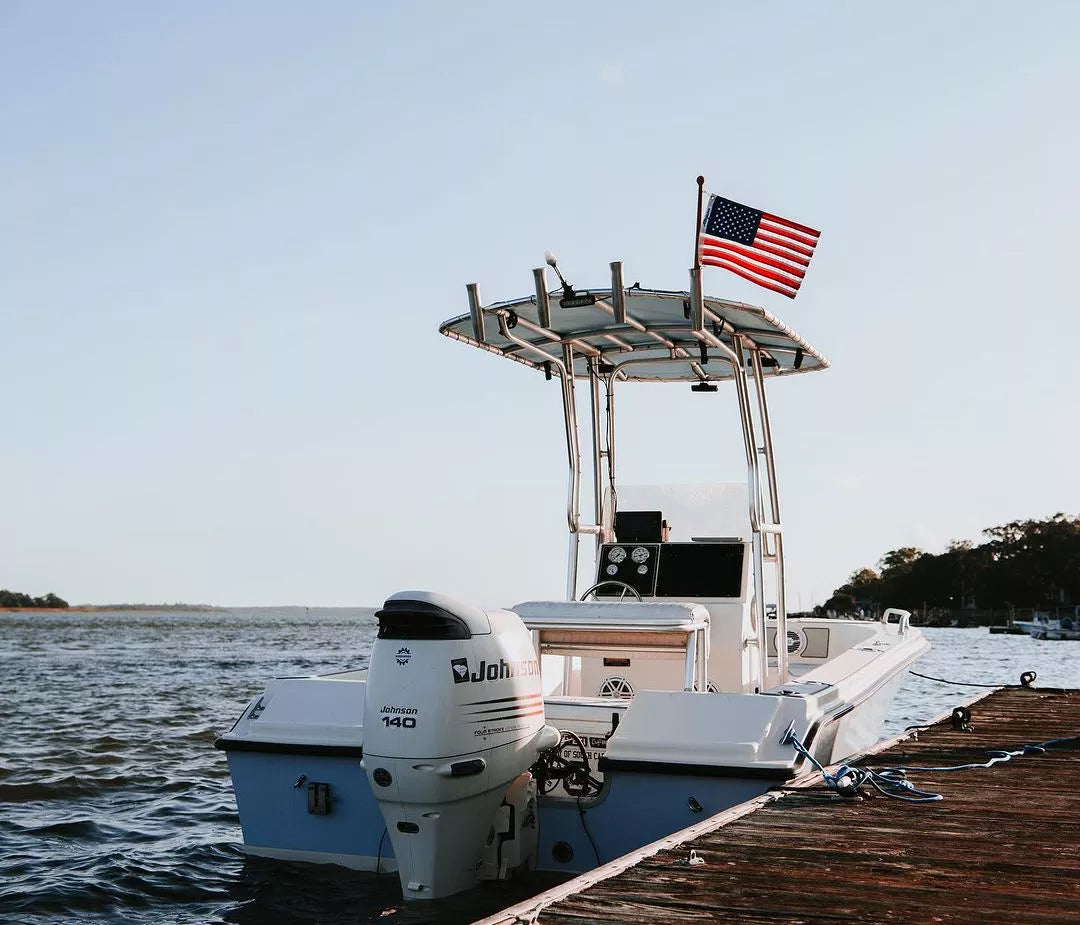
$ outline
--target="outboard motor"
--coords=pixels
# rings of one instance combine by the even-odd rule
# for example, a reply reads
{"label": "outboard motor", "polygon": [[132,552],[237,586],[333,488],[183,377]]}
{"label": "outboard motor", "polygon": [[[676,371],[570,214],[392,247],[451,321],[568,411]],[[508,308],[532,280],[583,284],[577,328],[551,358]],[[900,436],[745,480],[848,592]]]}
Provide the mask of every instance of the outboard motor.
{"label": "outboard motor", "polygon": [[[514,838],[515,830],[505,834],[507,810],[499,808],[510,790],[510,804],[520,807],[521,789],[535,787],[528,772],[539,752],[558,744],[558,732],[545,724],[539,662],[529,632],[518,616],[510,611],[487,611],[429,592],[413,591],[394,594],[376,614],[380,624],[370,661],[364,719],[363,766],[386,823],[406,899],[434,899],[476,886],[482,867],[491,868],[492,831],[503,831],[502,839]],[[518,845],[506,855],[535,864],[535,842],[530,853]],[[514,819],[516,831],[526,822],[535,840],[535,811],[531,820]]]}

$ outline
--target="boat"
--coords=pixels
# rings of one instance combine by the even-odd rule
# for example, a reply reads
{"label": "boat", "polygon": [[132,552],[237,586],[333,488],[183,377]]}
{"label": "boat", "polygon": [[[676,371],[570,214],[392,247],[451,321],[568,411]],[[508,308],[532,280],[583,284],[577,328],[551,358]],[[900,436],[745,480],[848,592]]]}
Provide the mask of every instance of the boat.
{"label": "boat", "polygon": [[1056,641],[1065,640],[1080,641],[1080,605],[1069,609],[1058,609],[1054,615],[1044,611],[1033,611],[1031,621],[1014,621],[1013,625],[1019,628],[1035,639]]}
{"label": "boat", "polygon": [[[791,618],[787,612],[783,531],[766,386],[770,381],[825,370],[827,359],[764,307],[702,295],[700,269],[693,270],[688,292],[624,286],[622,262],[610,263],[610,286],[581,292],[568,285],[551,257],[562,287],[548,288],[547,267],[536,268],[528,296],[484,305],[475,284],[467,285],[468,311],[441,324],[440,333],[555,382],[565,424],[568,541],[566,597],[489,610],[430,590],[394,592],[376,614],[379,626],[368,664],[329,675],[271,680],[215,745],[226,753],[247,853],[398,874],[405,899],[433,899],[534,870],[581,873],[787,782],[812,768],[840,761],[870,746],[908,669],[930,646],[905,609],[887,609],[878,619]],[[675,454],[713,455],[706,433],[728,424],[745,481],[699,485],[625,485],[618,476],[616,396],[643,384],[661,385],[696,404],[692,427],[664,432]],[[591,514],[582,512],[583,479],[591,490]],[[589,401],[588,421],[579,420],[578,397]],[[587,575],[579,574],[579,559],[592,559]]]}
{"label": "boat", "polygon": [[1028,631],[1021,626],[1010,620],[1007,624],[1001,625],[992,625],[988,627],[988,633],[996,635],[1017,635],[1024,636],[1029,635]]}

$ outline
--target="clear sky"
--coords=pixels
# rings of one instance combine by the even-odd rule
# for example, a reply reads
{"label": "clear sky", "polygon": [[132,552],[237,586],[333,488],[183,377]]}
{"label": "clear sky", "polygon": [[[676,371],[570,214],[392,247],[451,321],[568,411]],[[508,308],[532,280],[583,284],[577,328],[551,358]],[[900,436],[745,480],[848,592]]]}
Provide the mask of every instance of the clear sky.
{"label": "clear sky", "polygon": [[[768,306],[832,360],[832,370],[775,383],[772,397],[793,609],[821,601],[856,568],[903,544],[934,551],[1007,520],[1080,510],[1080,323],[1075,292],[1080,238],[1080,3],[949,3],[163,3],[5,1],[0,8],[0,587],[83,602],[194,601],[224,604],[374,604],[399,587],[430,587],[490,605],[564,593],[565,459],[557,384],[437,335],[438,322],[467,310],[464,283],[476,280],[486,301],[527,294],[546,248],[578,286],[605,285],[612,258],[648,288],[684,288],[691,257],[695,176],[705,173],[711,190],[823,229],[803,291],[794,303],[717,269],[706,270],[706,292]],[[745,477],[729,397],[710,404],[681,386],[624,387],[626,482],[732,480]]]}

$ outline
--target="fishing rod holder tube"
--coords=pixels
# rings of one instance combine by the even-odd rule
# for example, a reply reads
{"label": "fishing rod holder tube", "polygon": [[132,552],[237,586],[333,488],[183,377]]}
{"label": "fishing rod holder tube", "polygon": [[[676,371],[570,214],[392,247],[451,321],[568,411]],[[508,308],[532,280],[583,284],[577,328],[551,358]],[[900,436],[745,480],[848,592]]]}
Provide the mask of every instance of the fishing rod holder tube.
{"label": "fishing rod holder tube", "polygon": [[614,261],[610,263],[612,295],[611,299],[614,318],[617,323],[625,324],[627,319],[626,304],[626,295],[623,283],[623,267],[621,261]]}

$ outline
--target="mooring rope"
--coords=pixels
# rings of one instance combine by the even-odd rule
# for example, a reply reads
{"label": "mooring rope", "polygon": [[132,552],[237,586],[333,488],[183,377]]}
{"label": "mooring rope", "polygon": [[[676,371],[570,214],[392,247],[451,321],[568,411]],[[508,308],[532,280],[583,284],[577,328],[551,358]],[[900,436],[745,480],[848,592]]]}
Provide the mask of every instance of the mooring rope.
{"label": "mooring rope", "polygon": [[790,744],[801,755],[810,761],[821,774],[826,785],[841,796],[850,798],[859,795],[860,788],[868,784],[887,797],[909,802],[931,802],[944,800],[943,795],[918,788],[907,779],[907,773],[949,773],[988,768],[1015,758],[1043,755],[1049,748],[1067,743],[1080,744],[1080,735],[1064,737],[1024,745],[1017,749],[994,749],[986,751],[986,762],[973,762],[959,765],[919,767],[913,766],[896,766],[877,769],[842,765],[832,774],[811,754],[805,745],[796,735],[792,725],[781,744]]}
{"label": "mooring rope", "polygon": [[959,765],[928,767],[899,766],[882,769],[883,771],[903,773],[910,772],[945,773],[988,768],[996,764],[1005,762],[1018,757],[1030,757],[1045,754],[1048,748],[1066,743],[1076,742],[1080,743],[1080,735],[1053,739],[1038,743],[1026,744],[1015,750],[997,749],[986,750],[987,760],[981,763],[975,762]]}
{"label": "mooring rope", "polygon": [[813,756],[805,745],[797,736],[792,725],[785,735],[782,744],[789,744],[800,754],[812,763],[822,776],[824,782],[829,789],[845,797],[857,796],[861,787],[868,783],[884,795],[894,799],[910,802],[929,802],[943,800],[942,795],[920,790],[901,776],[896,777],[884,772],[880,773],[868,768],[861,768],[844,765],[839,766],[835,772],[831,773]]}
{"label": "mooring rope", "polygon": [[928,680],[958,686],[965,686],[983,688],[998,688],[1006,685],[959,681],[947,679],[931,676],[910,670],[911,675]]}
{"label": "mooring rope", "polygon": [[[927,675],[911,670],[909,674],[923,679],[952,685],[994,689],[1015,686],[1007,683],[986,683],[959,681]],[[1020,675],[1020,687],[1031,688],[1037,676],[1035,671],[1026,671]]]}

